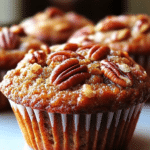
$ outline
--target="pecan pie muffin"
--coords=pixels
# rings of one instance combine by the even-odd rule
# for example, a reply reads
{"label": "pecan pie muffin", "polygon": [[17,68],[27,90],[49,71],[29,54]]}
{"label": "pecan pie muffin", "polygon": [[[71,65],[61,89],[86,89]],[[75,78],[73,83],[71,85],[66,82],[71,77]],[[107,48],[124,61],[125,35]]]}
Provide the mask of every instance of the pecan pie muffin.
{"label": "pecan pie muffin", "polygon": [[[30,37],[24,36],[20,36],[23,35],[22,29],[14,26],[10,27],[12,28],[5,27],[1,27],[0,30],[0,81],[1,81],[6,72],[10,69],[15,68],[17,64],[24,56],[27,51],[32,48],[36,49],[40,49],[40,45],[45,44],[40,41],[36,39]],[[10,106],[8,101],[2,93],[0,93],[0,110],[4,110]]]}
{"label": "pecan pie muffin", "polygon": [[48,44],[54,44],[59,43],[66,42],[69,37],[73,32],[82,27],[86,25],[93,25],[93,22],[85,17],[74,12],[64,12],[58,8],[53,7],[49,7],[44,10],[45,11],[39,12],[33,16],[26,19],[22,21],[19,25],[19,26],[23,27],[24,31],[26,34],[37,38],[47,43]]}
{"label": "pecan pie muffin", "polygon": [[44,48],[38,51],[30,50],[17,66],[14,70],[8,71],[0,85],[0,89],[9,100],[25,139],[27,143],[32,149],[37,150],[45,149],[46,150],[52,149],[67,150],[74,149],[87,150],[109,150],[113,149],[117,150],[126,148],[131,139],[143,105],[150,95],[150,81],[144,69],[131,58],[130,58],[126,52],[112,50],[107,46],[95,44],[83,46],[69,43],[67,44],[52,46],[48,49]]}
{"label": "pecan pie muffin", "polygon": [[84,45],[91,42],[107,44],[109,45],[111,49],[118,50],[122,50],[128,52],[129,54],[136,62],[144,67],[149,75],[150,75],[150,41],[150,16],[149,16],[145,14],[138,14],[136,15],[128,15],[112,16],[108,16],[98,22],[95,26],[95,27],[92,26],[80,29],[70,37],[69,42],[73,42],[77,43],[79,42]]}

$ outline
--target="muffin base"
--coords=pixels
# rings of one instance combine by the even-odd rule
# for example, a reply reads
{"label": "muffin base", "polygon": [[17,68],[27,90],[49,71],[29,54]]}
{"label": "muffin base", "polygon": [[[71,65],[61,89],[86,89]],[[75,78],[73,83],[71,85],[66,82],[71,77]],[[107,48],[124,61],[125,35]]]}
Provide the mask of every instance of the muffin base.
{"label": "muffin base", "polygon": [[137,105],[127,109],[119,110],[115,112],[109,112],[93,114],[68,114],[48,113],[44,111],[34,109],[17,104],[9,100],[10,103],[19,124],[20,128],[29,147],[35,150],[47,150],[51,149],[60,150],[100,150],[113,150],[111,149],[117,150],[127,148],[128,145],[131,139],[135,129],[141,110],[143,106],[143,103]]}

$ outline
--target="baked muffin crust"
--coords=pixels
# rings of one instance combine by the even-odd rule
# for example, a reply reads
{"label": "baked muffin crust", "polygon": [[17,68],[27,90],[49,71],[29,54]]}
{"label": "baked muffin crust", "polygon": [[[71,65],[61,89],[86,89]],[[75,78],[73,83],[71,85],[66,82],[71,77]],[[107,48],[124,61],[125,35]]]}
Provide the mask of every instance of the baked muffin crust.
{"label": "baked muffin crust", "polygon": [[80,42],[80,43],[84,45],[88,43],[94,42],[96,43],[107,44],[109,45],[111,49],[118,50],[122,50],[127,52],[130,54],[140,54],[145,55],[150,54],[150,42],[149,44],[150,36],[150,18],[148,15],[144,14],[138,14],[136,15],[126,15],[112,16],[108,16],[98,22],[95,26],[91,26],[84,28],[81,29],[76,32],[70,37],[69,42],[76,43]]}
{"label": "baked muffin crust", "polygon": [[[126,52],[112,50],[107,46],[96,44],[82,46],[76,45],[76,51],[75,48],[75,44],[67,44],[51,46],[49,51],[43,50],[38,51],[30,50],[23,60],[17,65],[16,69],[9,71],[0,85],[0,89],[8,98],[16,103],[21,104],[25,106],[29,106],[34,109],[38,109],[45,110],[49,112],[68,113],[93,113],[107,111],[113,111],[124,108],[127,108],[133,105],[146,101],[150,94],[150,82],[144,69],[140,66],[131,58],[130,58]],[[65,46],[69,49],[64,50]]]}
{"label": "baked muffin crust", "polygon": [[88,25],[93,25],[93,22],[83,16],[78,14],[74,12],[64,12],[61,10],[57,8],[53,7],[48,7],[43,11],[36,14],[35,15],[24,20],[18,25],[23,28],[24,32],[28,35],[29,35],[49,44],[54,44],[59,43],[66,42],[69,37],[73,32],[82,27]]}
{"label": "baked muffin crust", "polygon": [[11,28],[6,27],[2,27],[0,30],[0,69],[4,69],[5,70],[10,69],[16,67],[17,63],[21,60],[28,51],[28,50],[32,48],[36,50],[39,49],[40,49],[41,45],[45,45],[46,44],[32,37],[26,36],[24,34],[22,28],[21,28],[14,26],[9,27]]}

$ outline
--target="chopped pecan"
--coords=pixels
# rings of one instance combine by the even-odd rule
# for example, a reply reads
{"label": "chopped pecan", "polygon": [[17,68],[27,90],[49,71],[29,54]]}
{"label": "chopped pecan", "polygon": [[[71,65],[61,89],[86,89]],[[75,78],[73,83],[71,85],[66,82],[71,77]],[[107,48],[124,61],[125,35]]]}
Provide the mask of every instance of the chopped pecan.
{"label": "chopped pecan", "polygon": [[60,90],[64,90],[77,85],[82,83],[86,81],[85,80],[89,78],[90,76],[90,74],[88,72],[87,66],[80,66],[78,59],[74,58],[69,58],[71,59],[68,59],[63,62],[59,65],[53,70],[51,75],[50,78],[50,83],[57,86]]}
{"label": "chopped pecan", "polygon": [[103,74],[113,82],[119,85],[125,87],[134,85],[133,84],[133,79],[131,73],[132,72],[126,71],[128,72],[123,72],[123,69],[121,69],[114,63],[106,60],[102,60],[100,64],[101,64],[101,70]]}
{"label": "chopped pecan", "polygon": [[143,67],[137,64],[134,64],[132,68],[131,68],[133,73],[137,78],[141,80],[145,80],[147,77],[147,73],[146,72],[143,68]]}
{"label": "chopped pecan", "polygon": [[13,49],[17,47],[19,43],[20,39],[17,35],[10,31],[10,29],[6,27],[4,27],[0,32],[0,47],[4,49]]}
{"label": "chopped pecan", "polygon": [[51,51],[48,45],[46,45],[44,44],[40,46],[41,50],[42,50],[48,54],[51,52]]}
{"label": "chopped pecan", "polygon": [[46,53],[44,51],[40,50],[38,51],[30,50],[28,54],[26,56],[27,61],[33,64],[33,63],[37,63],[41,65],[41,66],[45,66],[46,64]]}
{"label": "chopped pecan", "polygon": [[55,52],[51,54],[48,56],[48,60],[51,60],[55,62],[57,61],[61,61],[60,62],[69,58],[75,58],[84,59],[84,57],[83,56],[72,51],[71,51],[67,50],[69,51],[61,51]]}
{"label": "chopped pecan", "polygon": [[88,57],[92,60],[94,61],[103,59],[104,57],[110,53],[110,48],[107,46],[106,46],[95,45],[91,47],[88,53]]}
{"label": "chopped pecan", "polygon": [[112,35],[112,40],[115,41],[119,41],[128,39],[131,35],[131,33],[129,29],[127,28],[120,30],[116,32]]}

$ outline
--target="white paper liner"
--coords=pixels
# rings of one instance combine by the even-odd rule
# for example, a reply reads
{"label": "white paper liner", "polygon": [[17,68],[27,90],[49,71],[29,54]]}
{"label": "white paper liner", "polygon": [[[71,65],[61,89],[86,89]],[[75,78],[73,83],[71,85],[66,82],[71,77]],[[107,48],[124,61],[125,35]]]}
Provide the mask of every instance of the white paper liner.
{"label": "white paper liner", "polygon": [[[144,103],[139,104],[128,109],[119,110],[115,112],[109,112],[93,114],[69,114],[47,113],[47,112],[29,108],[30,107],[23,107],[22,105],[16,104],[10,100],[10,103],[13,109],[16,116],[17,116],[19,111],[20,118],[22,116],[23,123],[18,122],[21,129],[25,125],[26,131],[22,130],[25,138],[29,146],[36,150],[45,149],[45,150],[54,149],[62,149],[68,150],[72,149],[91,150],[96,150],[100,149],[102,150],[121,149],[128,145],[129,141],[127,140],[132,138],[128,136],[132,136],[140,113]],[[27,129],[30,127],[32,129]],[[41,143],[38,142],[41,140]]]}

